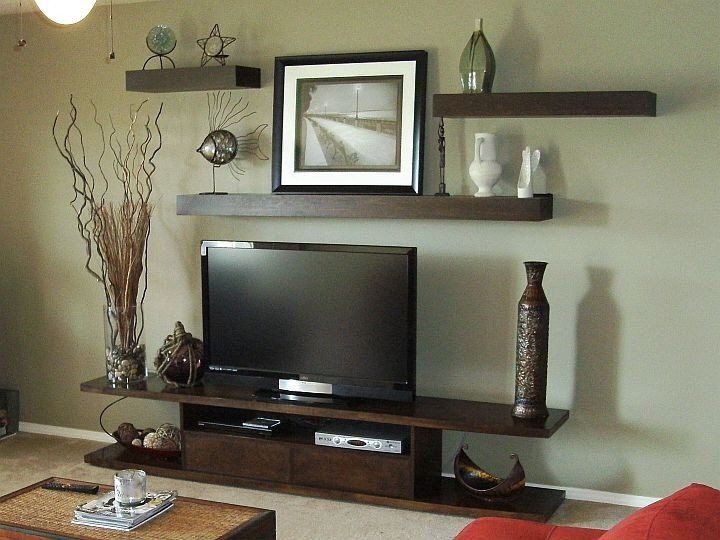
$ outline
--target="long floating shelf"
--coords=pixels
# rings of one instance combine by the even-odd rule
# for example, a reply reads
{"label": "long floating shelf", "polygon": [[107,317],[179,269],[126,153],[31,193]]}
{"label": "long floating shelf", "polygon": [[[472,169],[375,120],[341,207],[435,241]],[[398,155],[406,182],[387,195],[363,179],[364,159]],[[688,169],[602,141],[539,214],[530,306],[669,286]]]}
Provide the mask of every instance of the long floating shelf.
{"label": "long floating shelf", "polygon": [[537,420],[524,420],[511,417],[513,405],[420,396],[412,402],[388,402],[377,400],[360,401],[349,408],[320,404],[280,403],[276,401],[259,399],[254,394],[256,388],[222,384],[204,380],[202,385],[189,388],[175,388],[167,385],[155,375],[150,375],[146,381],[129,388],[114,386],[104,376],[80,384],[81,391],[87,392],[190,404],[252,409],[269,413],[291,412],[298,415],[345,420],[366,421],[418,427],[537,438],[549,438],[569,419],[569,410],[549,409],[549,417]]}
{"label": "long floating shelf", "polygon": [[312,217],[466,220],[527,221],[542,221],[551,219],[553,215],[553,195],[543,194],[527,199],[504,196],[482,198],[469,196],[453,196],[349,195],[231,194],[219,195],[177,195],[177,215],[268,217]]}
{"label": "long floating shelf", "polygon": [[628,116],[651,117],[656,116],[656,94],[648,91],[592,91],[588,92],[541,92],[519,93],[444,94],[434,94],[433,99],[433,117],[597,117]]}
{"label": "long floating shelf", "polygon": [[196,91],[229,90],[241,88],[261,88],[261,72],[259,68],[240,66],[216,66],[218,67],[158,69],[126,71],[126,91],[155,93]]}

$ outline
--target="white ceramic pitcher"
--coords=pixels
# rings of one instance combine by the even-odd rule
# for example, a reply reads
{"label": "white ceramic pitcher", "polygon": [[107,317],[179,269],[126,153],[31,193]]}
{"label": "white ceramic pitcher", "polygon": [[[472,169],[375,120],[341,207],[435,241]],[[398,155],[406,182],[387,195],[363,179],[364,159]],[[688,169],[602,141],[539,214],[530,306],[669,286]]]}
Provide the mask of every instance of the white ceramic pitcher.
{"label": "white ceramic pitcher", "polygon": [[497,155],[496,148],[496,139],[495,134],[489,133],[475,133],[475,144],[474,159],[469,168],[469,175],[473,182],[478,186],[478,191],[473,195],[477,197],[487,197],[494,196],[492,190],[493,186],[497,183],[501,175],[502,169],[501,165],[496,160]]}

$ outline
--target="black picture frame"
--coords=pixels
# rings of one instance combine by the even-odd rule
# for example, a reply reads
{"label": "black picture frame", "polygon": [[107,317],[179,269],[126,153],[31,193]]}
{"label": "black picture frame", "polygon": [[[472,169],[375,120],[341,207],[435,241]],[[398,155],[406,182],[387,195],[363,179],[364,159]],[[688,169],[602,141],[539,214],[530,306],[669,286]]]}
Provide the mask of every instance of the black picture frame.
{"label": "black picture frame", "polygon": [[422,195],[422,168],[426,103],[427,52],[422,50],[396,51],[276,57],[275,62],[274,85],[272,193],[320,194],[377,194]]}

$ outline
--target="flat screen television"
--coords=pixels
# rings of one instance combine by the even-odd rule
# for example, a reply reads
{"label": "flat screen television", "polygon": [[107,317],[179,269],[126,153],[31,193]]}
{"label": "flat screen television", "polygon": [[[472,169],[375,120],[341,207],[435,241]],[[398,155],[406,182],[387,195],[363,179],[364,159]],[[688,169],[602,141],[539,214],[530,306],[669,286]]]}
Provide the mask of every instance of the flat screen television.
{"label": "flat screen television", "polygon": [[416,247],[403,247],[237,241],[202,241],[201,249],[203,330],[210,377],[254,383],[258,388],[271,392],[274,398],[322,400],[336,396],[411,401],[415,394],[416,330]]}

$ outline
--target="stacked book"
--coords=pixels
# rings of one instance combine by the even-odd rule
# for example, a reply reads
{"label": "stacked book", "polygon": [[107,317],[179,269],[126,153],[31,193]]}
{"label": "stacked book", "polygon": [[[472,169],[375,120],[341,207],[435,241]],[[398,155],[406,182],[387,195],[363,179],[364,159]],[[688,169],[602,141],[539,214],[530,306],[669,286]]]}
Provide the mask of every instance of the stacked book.
{"label": "stacked book", "polygon": [[114,502],[114,492],[110,491],[98,498],[80,505],[76,507],[72,523],[118,530],[131,530],[158,516],[171,508],[177,495],[177,491],[166,491],[155,493],[148,493],[147,497],[142,504],[132,507],[123,507]]}

